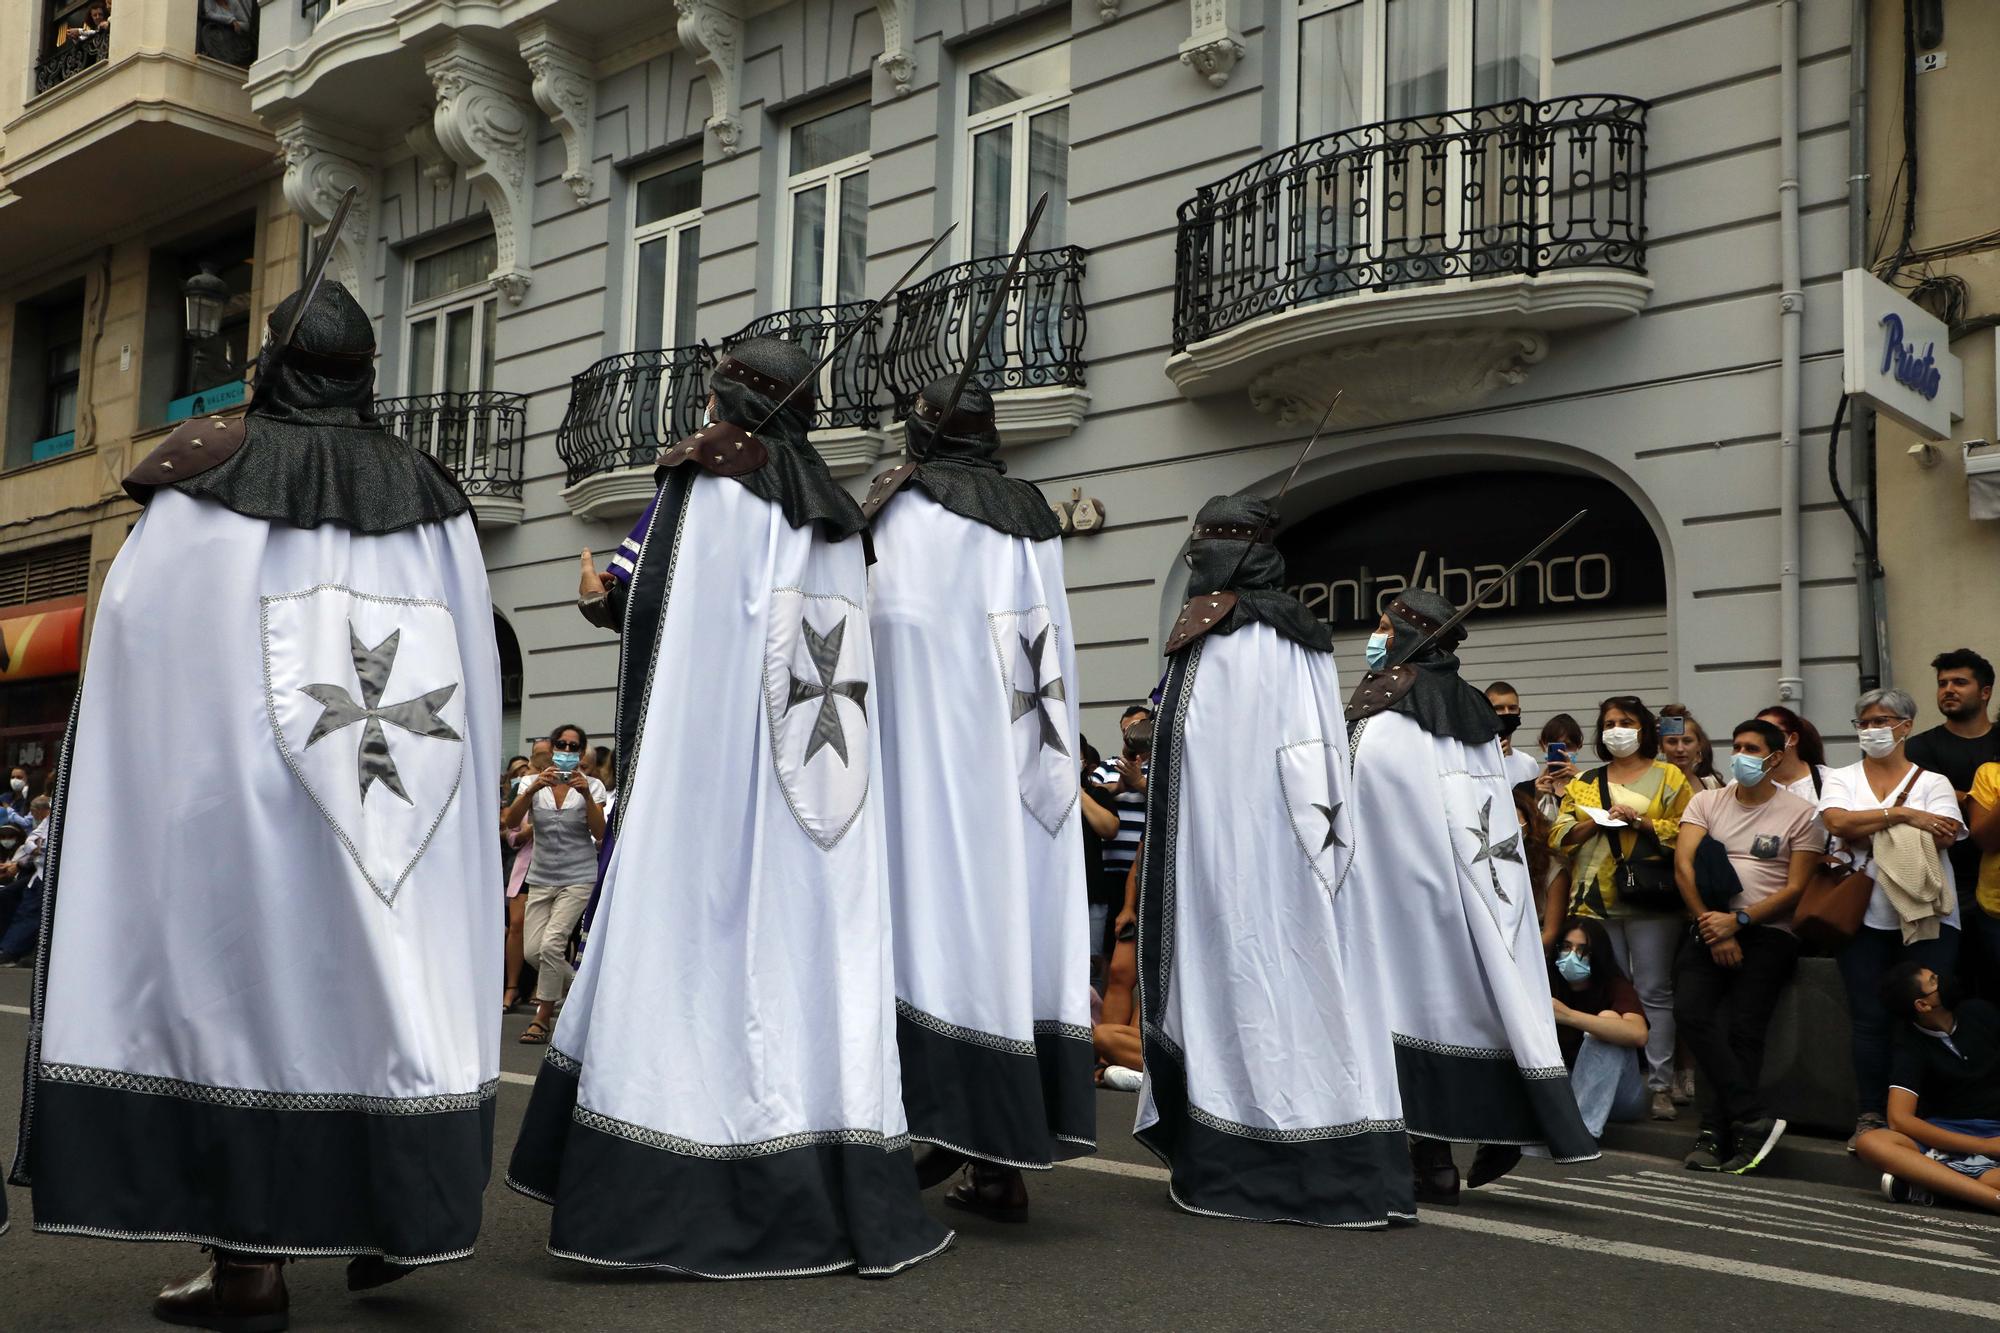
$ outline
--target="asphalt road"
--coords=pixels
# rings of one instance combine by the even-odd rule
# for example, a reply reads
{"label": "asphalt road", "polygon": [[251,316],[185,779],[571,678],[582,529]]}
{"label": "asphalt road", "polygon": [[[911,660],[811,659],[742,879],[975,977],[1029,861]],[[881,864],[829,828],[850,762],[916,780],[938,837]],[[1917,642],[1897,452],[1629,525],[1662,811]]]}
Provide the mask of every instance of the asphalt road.
{"label": "asphalt road", "polygon": [[[943,1256],[886,1282],[836,1276],[778,1282],[710,1283],[593,1270],[545,1254],[547,1209],[493,1182],[477,1257],[418,1274],[372,1297],[347,1294],[340,1262],[306,1262],[287,1269],[297,1330],[565,1329],[862,1329],[1323,1328],[1497,1330],[1833,1330],[1904,1326],[1935,1332],[2000,1324],[2000,1217],[1890,1206],[1864,1190],[1776,1180],[1695,1178],[1663,1158],[1617,1153],[1572,1169],[1532,1163],[1455,1209],[1427,1210],[1420,1225],[1372,1234],[1195,1218],[1170,1207],[1161,1170],[1128,1136],[1134,1098],[1100,1093],[1100,1155],[1032,1179],[1034,1219],[1025,1227],[990,1224],[932,1205],[959,1230],[956,1244]],[[0,1330],[156,1329],[146,1307],[157,1288],[200,1267],[194,1246],[128,1244],[34,1233],[27,1190],[8,1191],[15,1227],[0,1240]],[[0,969],[0,1145],[12,1154],[29,974]],[[510,1153],[539,1051],[512,1041],[526,1021],[508,1020],[496,1160]]]}

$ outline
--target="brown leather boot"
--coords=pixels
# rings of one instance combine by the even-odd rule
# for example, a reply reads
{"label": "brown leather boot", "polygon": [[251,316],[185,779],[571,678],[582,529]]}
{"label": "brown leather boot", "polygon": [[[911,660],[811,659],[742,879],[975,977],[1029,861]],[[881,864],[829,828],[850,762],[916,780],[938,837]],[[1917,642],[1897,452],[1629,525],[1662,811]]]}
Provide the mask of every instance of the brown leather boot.
{"label": "brown leather boot", "polygon": [[1410,1149],[1415,1185],[1416,1200],[1420,1204],[1450,1206],[1459,1203],[1460,1179],[1449,1142],[1411,1135]]}
{"label": "brown leather boot", "polygon": [[1523,1152],[1517,1145],[1483,1144],[1478,1147],[1467,1181],[1470,1188],[1479,1188],[1502,1178],[1522,1160]]}
{"label": "brown leather boot", "polygon": [[1028,1195],[1021,1170],[975,1162],[968,1172],[967,1179],[947,1193],[945,1200],[950,1206],[1004,1223],[1025,1223],[1028,1212]]}
{"label": "brown leather boot", "polygon": [[229,1333],[279,1333],[288,1328],[288,1295],[282,1273],[284,1259],[213,1249],[211,1265],[204,1273],[163,1290],[154,1302],[154,1315],[165,1322]]}

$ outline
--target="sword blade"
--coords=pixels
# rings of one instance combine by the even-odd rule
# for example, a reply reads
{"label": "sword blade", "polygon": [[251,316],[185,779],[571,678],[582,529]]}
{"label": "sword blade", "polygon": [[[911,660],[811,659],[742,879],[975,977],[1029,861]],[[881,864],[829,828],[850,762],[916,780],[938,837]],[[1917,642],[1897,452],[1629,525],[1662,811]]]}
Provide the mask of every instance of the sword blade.
{"label": "sword blade", "polygon": [[279,344],[280,348],[291,346],[306,312],[323,281],[326,267],[334,251],[339,234],[359,188],[351,186],[344,193],[325,231],[319,251],[304,288],[302,297]]}
{"label": "sword blade", "polygon": [[1502,574],[1476,587],[1470,600],[1442,625],[1419,642],[1416,648],[1400,658],[1403,662],[1413,661],[1434,643],[1445,637],[1466,618],[1491,591],[1506,584],[1523,568],[1578,524],[1590,512],[1585,509],[1579,511],[1518,560]]}
{"label": "sword blade", "polygon": [[938,431],[942,431],[961,398],[1001,309],[1009,298],[1014,279],[1025,257],[1028,247],[1048,202],[1048,193],[1044,190],[1034,205],[1002,276],[982,316],[959,373],[938,417]]}

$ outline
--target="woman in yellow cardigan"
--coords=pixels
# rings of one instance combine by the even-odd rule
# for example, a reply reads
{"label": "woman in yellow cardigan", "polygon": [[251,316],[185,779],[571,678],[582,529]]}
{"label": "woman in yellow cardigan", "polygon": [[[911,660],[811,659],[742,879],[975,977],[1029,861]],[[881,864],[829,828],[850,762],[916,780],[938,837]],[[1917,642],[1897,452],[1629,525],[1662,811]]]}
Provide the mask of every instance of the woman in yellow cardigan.
{"label": "woman in yellow cardigan", "polygon": [[[1666,857],[1666,885],[1671,886],[1671,858],[1681,816],[1694,792],[1682,771],[1661,757],[1657,718],[1637,696],[1618,696],[1603,701],[1598,714],[1596,750],[1604,765],[1570,780],[1549,836],[1551,847],[1571,857],[1571,914],[1603,919],[1620,966],[1634,982],[1648,1023],[1645,1068],[1654,1119],[1669,1120],[1678,1117],[1671,1095],[1674,1056],[1673,967],[1687,922],[1676,892],[1665,893],[1662,907],[1620,900],[1618,858]],[[1607,830],[1582,811],[1599,810],[1627,827]]]}

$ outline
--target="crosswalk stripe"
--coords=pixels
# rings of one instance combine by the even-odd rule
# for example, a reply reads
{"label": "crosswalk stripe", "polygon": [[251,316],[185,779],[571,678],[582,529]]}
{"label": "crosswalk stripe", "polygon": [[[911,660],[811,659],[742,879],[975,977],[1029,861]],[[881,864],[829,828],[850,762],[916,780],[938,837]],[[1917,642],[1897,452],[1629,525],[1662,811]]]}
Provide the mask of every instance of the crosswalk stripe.
{"label": "crosswalk stripe", "polygon": [[0,1013],[5,1013],[25,1017],[30,1015],[30,1010],[24,1006],[4,1005],[0,1005]]}
{"label": "crosswalk stripe", "polygon": [[[1985,1234],[2000,1235],[2000,1226],[1971,1221],[1949,1215],[1925,1216],[1924,1224],[1931,1227]],[[1730,1191],[1753,1195],[1765,1195],[1775,1192],[1771,1188],[1727,1177],[1705,1178],[1705,1183]],[[1857,1211],[1909,1221],[1911,1215],[1907,1210],[1876,1203],[1856,1201],[1848,1205]],[[1683,1178],[1656,1171],[1641,1171],[1641,1176],[1678,1181]]]}
{"label": "crosswalk stripe", "polygon": [[[1836,1207],[1817,1207],[1769,1192],[1719,1194],[1698,1184],[1653,1181],[1624,1176],[1610,1178],[1645,1197],[1686,1200],[1712,1206],[1719,1202],[1738,1203],[1750,1207],[1836,1219],[1835,1229],[1856,1231],[1871,1238],[1897,1232],[1912,1237],[1908,1242],[1891,1239],[1890,1243],[1915,1244],[1953,1254],[1983,1257],[1990,1253],[1975,1242],[1940,1240],[1935,1229],[1916,1221],[1904,1222],[1867,1217]],[[1828,1224],[1797,1219],[1796,1225],[1818,1227]],[[1778,1222],[1788,1220],[1767,1214],[1767,1220]]]}

